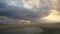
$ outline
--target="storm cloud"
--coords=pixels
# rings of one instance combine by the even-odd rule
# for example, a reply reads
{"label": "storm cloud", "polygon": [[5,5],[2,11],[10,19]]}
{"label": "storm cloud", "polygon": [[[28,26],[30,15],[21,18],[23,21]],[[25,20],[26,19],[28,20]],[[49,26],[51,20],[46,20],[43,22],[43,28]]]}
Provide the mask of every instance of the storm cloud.
{"label": "storm cloud", "polygon": [[[0,0],[0,16],[5,16],[16,19],[29,19],[40,18],[40,17],[48,15],[49,9],[50,9],[50,5],[48,3],[47,5],[43,3],[45,2],[41,0],[39,0],[41,4],[41,6],[40,4],[38,8],[35,8],[37,7],[33,5],[32,7],[30,6],[29,8],[29,5],[27,9],[27,7],[24,7],[24,5],[23,0]],[[26,1],[28,0],[24,0]]]}

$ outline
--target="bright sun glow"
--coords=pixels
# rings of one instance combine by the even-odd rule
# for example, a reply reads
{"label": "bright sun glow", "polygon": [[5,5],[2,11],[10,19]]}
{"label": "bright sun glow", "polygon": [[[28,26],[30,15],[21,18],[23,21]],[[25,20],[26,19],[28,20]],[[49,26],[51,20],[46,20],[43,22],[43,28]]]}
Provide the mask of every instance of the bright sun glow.
{"label": "bright sun glow", "polygon": [[40,19],[46,19],[46,21],[49,21],[60,22],[60,12],[59,12],[55,10],[51,10],[52,12],[53,13],[49,13],[51,14],[47,16]]}
{"label": "bright sun glow", "polygon": [[60,8],[59,6],[59,2],[58,1],[60,0],[51,0],[52,2],[52,7],[50,11],[51,12],[48,16],[40,18],[48,22],[51,21],[53,21],[55,23],[56,22],[60,22],[60,10],[56,10],[59,8]]}

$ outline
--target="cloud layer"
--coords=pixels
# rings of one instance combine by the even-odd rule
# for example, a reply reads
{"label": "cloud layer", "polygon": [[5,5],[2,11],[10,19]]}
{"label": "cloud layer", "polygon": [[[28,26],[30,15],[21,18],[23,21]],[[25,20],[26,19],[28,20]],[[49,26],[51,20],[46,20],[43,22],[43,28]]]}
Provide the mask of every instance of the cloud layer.
{"label": "cloud layer", "polygon": [[[50,1],[48,0],[45,1],[44,0],[36,0],[37,2],[35,3],[35,0],[33,4],[32,0],[0,0],[0,16],[7,16],[7,17],[13,18],[13,19],[29,19],[32,20],[34,22],[36,21],[36,22],[39,22],[37,20],[41,17],[45,16],[49,14],[50,7],[52,7],[50,6]],[[25,4],[23,2],[25,2]],[[37,3],[38,2],[38,3]],[[47,2],[47,3],[46,3]]]}

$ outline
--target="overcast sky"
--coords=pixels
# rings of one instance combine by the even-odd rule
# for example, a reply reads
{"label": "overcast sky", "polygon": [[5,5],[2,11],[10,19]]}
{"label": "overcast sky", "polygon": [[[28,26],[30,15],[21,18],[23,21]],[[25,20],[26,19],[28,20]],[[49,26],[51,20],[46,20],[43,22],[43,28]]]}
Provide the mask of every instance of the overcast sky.
{"label": "overcast sky", "polygon": [[[7,16],[12,18],[17,18],[18,19],[18,18],[21,18],[23,19],[28,17],[28,18],[38,18],[44,15],[48,14],[50,8],[50,4],[48,3],[48,4],[45,3],[45,5],[43,0],[40,1],[40,0],[35,0],[35,1],[38,1],[36,2],[37,4],[35,4],[32,2],[32,0],[29,1],[29,0],[28,1],[27,0],[0,0],[0,16]],[[45,1],[46,3],[47,1]],[[39,7],[37,8],[37,6]],[[28,3],[31,2],[31,3]],[[30,4],[32,4],[30,5]],[[26,1],[27,1],[27,2]],[[48,1],[49,2],[49,1]],[[25,2],[25,3],[24,2]],[[37,2],[38,2],[38,3]],[[38,4],[38,5],[37,5]]]}

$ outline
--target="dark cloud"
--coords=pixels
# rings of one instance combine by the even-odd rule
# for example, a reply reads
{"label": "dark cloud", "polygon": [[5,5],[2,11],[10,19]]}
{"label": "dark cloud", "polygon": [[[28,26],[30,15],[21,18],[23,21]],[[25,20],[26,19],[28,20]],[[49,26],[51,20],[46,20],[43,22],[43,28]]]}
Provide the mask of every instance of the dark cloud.
{"label": "dark cloud", "polygon": [[[16,19],[27,19],[27,18],[32,18],[33,19],[33,18],[38,18],[40,17],[47,14],[49,10],[49,7],[48,6],[42,6],[38,9],[37,8],[34,9],[34,8],[30,10],[26,8],[23,7],[21,0],[20,0],[20,4],[19,4],[19,0],[0,0],[0,16],[7,16],[11,18],[16,18]],[[14,1],[16,1],[15,5],[11,3],[10,3],[10,1],[14,2]],[[36,11],[34,11],[35,9]],[[10,4],[9,4],[10,3]],[[11,4],[11,5],[10,5]],[[15,5],[16,5],[16,6]],[[20,6],[20,7],[19,7]]]}

